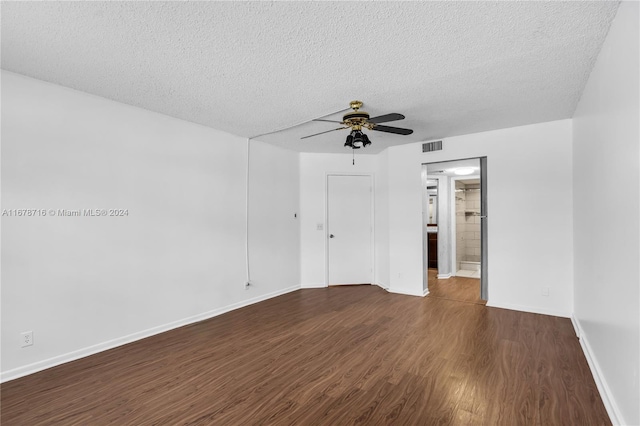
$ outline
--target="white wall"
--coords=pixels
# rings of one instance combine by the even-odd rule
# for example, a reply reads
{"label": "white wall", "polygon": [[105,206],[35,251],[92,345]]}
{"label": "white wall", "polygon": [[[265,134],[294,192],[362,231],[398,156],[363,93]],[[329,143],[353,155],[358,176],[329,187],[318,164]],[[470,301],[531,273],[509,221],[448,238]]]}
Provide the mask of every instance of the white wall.
{"label": "white wall", "polygon": [[[324,223],[325,201],[325,177],[327,173],[358,172],[375,173],[376,221],[376,282],[394,292],[423,296],[422,221],[422,199],[421,164],[425,163],[483,156],[488,156],[489,238],[489,305],[570,317],[572,310],[572,238],[571,121],[565,120],[444,139],[444,151],[422,154],[420,143],[392,147],[375,156],[359,155],[353,167],[350,154],[300,154],[301,282],[303,287],[325,286],[325,256],[326,232],[317,230],[317,224]],[[532,206],[532,199],[546,206],[554,206],[544,221],[540,221],[538,209],[521,206]],[[542,296],[542,287],[549,287],[549,296]]]}
{"label": "white wall", "polygon": [[250,172],[249,225],[251,292],[255,291],[260,294],[280,291],[283,288],[300,287],[300,230],[298,213],[299,207],[299,153],[283,149],[257,141],[251,141],[250,152]]}
{"label": "white wall", "polygon": [[637,2],[622,2],[584,91],[573,120],[574,204],[574,230],[575,318],[580,330],[582,344],[588,356],[613,421],[623,424],[640,424],[640,300],[640,238],[639,107],[639,30],[639,8]]}
{"label": "white wall", "polygon": [[[388,148],[389,163],[390,253],[390,286],[397,291],[413,294],[422,293],[421,172],[421,163],[488,156],[488,253],[489,305],[569,317],[572,311],[573,283],[572,252],[572,187],[571,120],[551,122],[455,137],[443,140],[443,151],[422,154],[420,143]],[[549,287],[549,296],[542,296],[542,287]],[[543,207],[536,209],[532,200]]]}
{"label": "white wall", "polygon": [[[245,291],[245,268],[246,140],[226,133],[3,71],[2,76],[2,209],[62,209],[128,208],[127,217],[2,217],[2,380],[9,379],[228,310],[290,289],[298,283],[296,257],[274,272],[259,261],[253,263],[256,287]],[[259,166],[252,176],[256,190],[278,192],[280,203],[268,203],[261,194],[253,193],[251,202],[272,220],[298,203],[296,182],[279,187],[289,176],[296,180],[297,159],[288,152],[256,148],[287,171],[266,181],[260,181],[272,175]],[[252,215],[252,224],[257,230],[251,241],[254,256],[264,255],[265,243],[258,238],[265,224]],[[277,242],[288,246],[276,252],[275,257],[297,251],[297,237],[294,224],[286,238]],[[35,345],[20,349],[19,334],[33,330]],[[270,231],[261,234],[272,242]]]}
{"label": "white wall", "polygon": [[429,178],[438,180],[438,188],[439,200],[437,208],[438,210],[438,275],[442,278],[448,277],[455,274],[456,270],[453,264],[452,253],[453,246],[452,241],[452,235],[451,212],[449,199],[451,194],[450,183],[450,178],[446,176],[430,176]]}
{"label": "white wall", "polygon": [[388,179],[388,153],[386,150],[376,155],[375,210],[375,278],[376,284],[388,290],[390,281],[389,260],[389,202]]}
{"label": "white wall", "polygon": [[[377,156],[369,155],[355,155],[355,165],[352,165],[352,154],[326,154],[300,153],[300,191],[301,281],[302,287],[326,287],[326,240],[327,236],[325,219],[326,205],[325,193],[326,189],[326,175],[334,173],[361,173],[374,175],[375,213],[376,226],[381,226],[377,215],[381,208],[377,193],[379,182],[376,172],[382,166]],[[376,250],[376,271],[378,271],[379,257],[384,261],[384,255],[378,252],[379,247],[384,253],[384,234],[380,235],[383,241],[379,242],[376,230],[374,246]],[[323,224],[323,231],[317,230],[317,224]],[[381,212],[381,220],[384,221],[384,212]],[[382,189],[382,200],[384,200],[384,189]]]}
{"label": "white wall", "polygon": [[421,144],[408,144],[388,149],[389,220],[389,252],[390,290],[399,293],[421,296],[425,293],[423,286],[424,279],[423,266],[422,193],[421,164],[418,160],[421,152]]}

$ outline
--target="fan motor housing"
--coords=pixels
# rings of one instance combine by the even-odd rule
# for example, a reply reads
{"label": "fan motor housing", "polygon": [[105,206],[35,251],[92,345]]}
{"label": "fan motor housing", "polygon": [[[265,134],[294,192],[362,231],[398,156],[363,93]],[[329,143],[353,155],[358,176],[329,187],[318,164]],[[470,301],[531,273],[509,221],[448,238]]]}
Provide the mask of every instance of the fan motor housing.
{"label": "fan motor housing", "polygon": [[344,121],[356,119],[361,119],[368,120],[370,116],[367,112],[361,111],[353,111],[355,112],[351,112],[344,115],[343,118]]}
{"label": "fan motor housing", "polygon": [[354,111],[348,113],[343,116],[343,123],[348,126],[349,126],[354,130],[359,130],[363,127],[367,127],[368,121],[370,116],[367,112],[361,111]]}

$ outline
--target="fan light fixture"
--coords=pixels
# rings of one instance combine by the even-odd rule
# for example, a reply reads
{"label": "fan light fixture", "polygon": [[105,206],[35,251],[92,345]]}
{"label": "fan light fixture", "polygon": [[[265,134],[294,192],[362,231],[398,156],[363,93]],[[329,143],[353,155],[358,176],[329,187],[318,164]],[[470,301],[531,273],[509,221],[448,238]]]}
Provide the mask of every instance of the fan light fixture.
{"label": "fan light fixture", "polygon": [[363,148],[371,144],[371,143],[367,135],[360,130],[352,130],[350,134],[347,137],[344,146],[354,149],[358,149]]}

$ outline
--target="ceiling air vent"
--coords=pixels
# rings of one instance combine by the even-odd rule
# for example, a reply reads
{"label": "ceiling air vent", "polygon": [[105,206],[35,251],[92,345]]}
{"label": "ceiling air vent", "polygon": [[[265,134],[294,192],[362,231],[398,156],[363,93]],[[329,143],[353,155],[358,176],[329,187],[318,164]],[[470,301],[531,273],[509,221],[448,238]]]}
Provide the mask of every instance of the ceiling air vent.
{"label": "ceiling air vent", "polygon": [[433,141],[435,142],[430,142],[422,144],[423,152],[429,152],[442,150],[442,141]]}

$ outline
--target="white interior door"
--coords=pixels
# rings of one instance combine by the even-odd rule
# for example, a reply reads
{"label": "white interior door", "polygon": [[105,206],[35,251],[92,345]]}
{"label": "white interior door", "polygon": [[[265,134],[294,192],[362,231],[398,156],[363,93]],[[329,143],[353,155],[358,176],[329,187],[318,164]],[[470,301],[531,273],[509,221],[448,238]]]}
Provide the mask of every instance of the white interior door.
{"label": "white interior door", "polygon": [[352,284],[371,284],[373,272],[372,267],[372,181],[370,176],[329,175],[327,185],[327,207],[328,269],[329,285]]}

